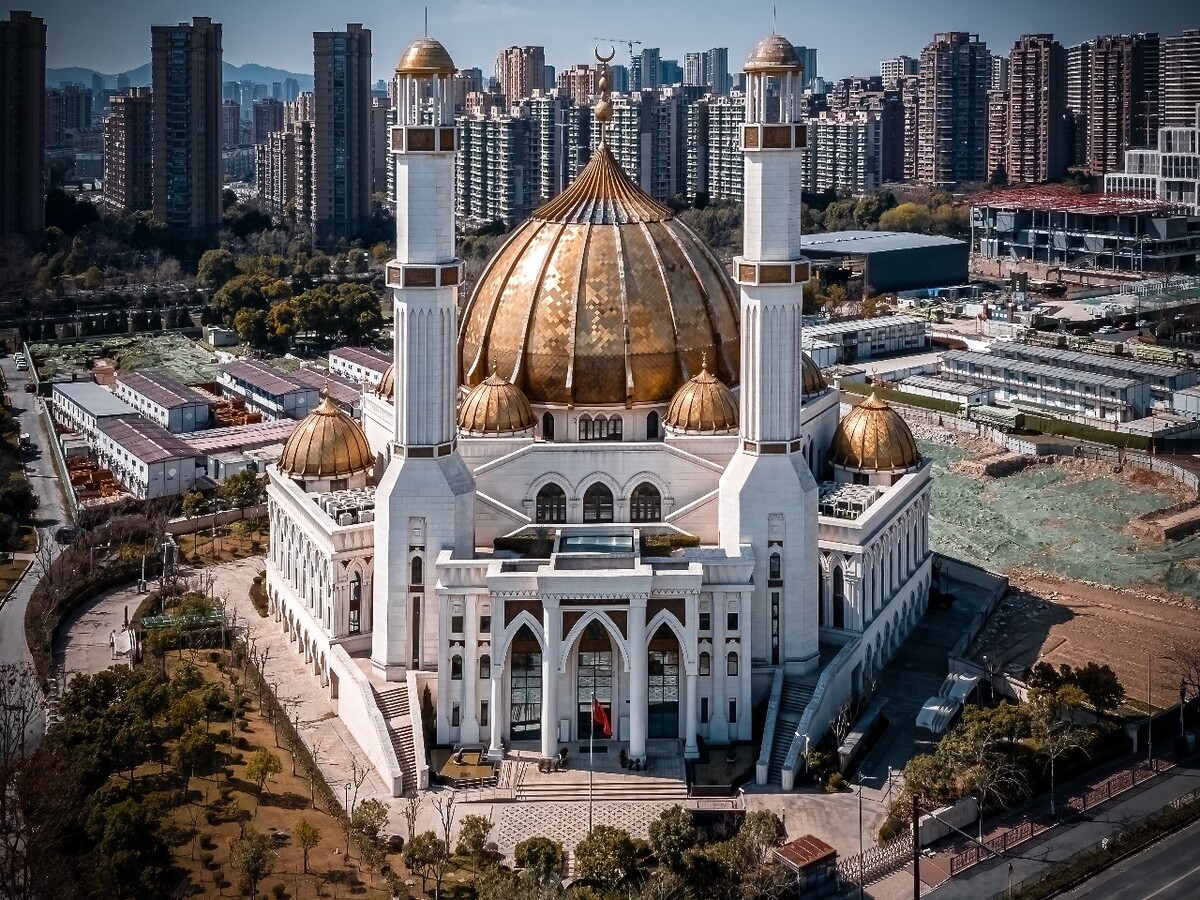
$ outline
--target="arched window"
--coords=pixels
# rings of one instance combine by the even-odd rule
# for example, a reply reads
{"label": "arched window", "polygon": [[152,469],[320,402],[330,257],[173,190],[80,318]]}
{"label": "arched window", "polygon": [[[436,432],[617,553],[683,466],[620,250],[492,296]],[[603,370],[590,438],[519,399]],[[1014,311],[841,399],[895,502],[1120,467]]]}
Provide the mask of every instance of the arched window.
{"label": "arched window", "polygon": [[646,419],[647,437],[648,440],[657,440],[660,436],[660,421],[659,414],[655,411],[649,412]]}
{"label": "arched window", "polygon": [[479,657],[479,680],[488,680],[491,676],[491,664],[490,655],[484,654]]}
{"label": "arched window", "polygon": [[610,523],[614,521],[614,506],[613,495],[610,489],[602,483],[595,483],[585,491],[583,502],[583,522],[588,523]]}
{"label": "arched window", "polygon": [[661,521],[661,496],[657,488],[648,482],[643,482],[634,489],[630,498],[630,521],[635,522],[656,522]]}
{"label": "arched window", "polygon": [[738,656],[734,651],[727,654],[727,676],[737,676],[739,667]]}
{"label": "arched window", "polygon": [[578,427],[579,431],[579,435],[578,439],[581,441],[593,440],[593,422],[590,416],[586,415],[582,415],[579,419]]}
{"label": "arched window", "polygon": [[542,418],[542,436],[544,440],[550,441],[554,441],[554,416],[549,412],[545,412]]}
{"label": "arched window", "polygon": [[769,579],[774,580],[781,580],[781,557],[779,553],[772,553],[769,558]]}
{"label": "arched window", "polygon": [[535,503],[535,522],[540,523],[566,523],[567,500],[565,492],[562,487],[554,483],[548,483],[539,490]]}
{"label": "arched window", "polygon": [[841,565],[833,567],[833,601],[833,627],[838,628],[845,628],[845,601],[844,578]]}
{"label": "arched window", "polygon": [[699,654],[699,660],[698,664],[699,668],[698,673],[701,676],[707,676],[711,674],[711,658],[709,652],[703,652]]}
{"label": "arched window", "polygon": [[423,560],[419,557],[414,557],[411,561],[410,585],[417,586],[423,584]]}
{"label": "arched window", "polygon": [[582,415],[579,419],[579,441],[591,441],[622,440],[623,426],[623,421],[620,415],[614,415],[610,418],[599,414],[594,419],[588,415]]}
{"label": "arched window", "polygon": [[824,600],[825,586],[825,579],[823,570],[818,563],[817,569],[818,585],[818,603],[819,627],[825,627],[827,624],[826,608]]}
{"label": "arched window", "polygon": [[348,632],[353,635],[361,632],[362,582],[360,574],[356,572],[350,584],[348,611]]}
{"label": "arched window", "polygon": [[462,680],[463,676],[463,660],[461,655],[455,655],[451,657],[451,680]]}

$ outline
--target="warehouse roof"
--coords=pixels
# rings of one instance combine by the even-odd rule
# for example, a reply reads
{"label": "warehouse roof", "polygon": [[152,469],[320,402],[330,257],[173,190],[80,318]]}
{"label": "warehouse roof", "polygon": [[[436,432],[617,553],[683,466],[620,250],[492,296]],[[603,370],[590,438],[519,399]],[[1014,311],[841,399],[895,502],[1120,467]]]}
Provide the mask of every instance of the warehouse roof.
{"label": "warehouse roof", "polygon": [[900,389],[915,388],[953,394],[957,396],[964,396],[987,391],[987,387],[970,382],[920,375],[914,375],[903,379],[900,383]]}
{"label": "warehouse roof", "polygon": [[392,356],[372,348],[354,347],[340,347],[330,351],[330,357],[337,356],[350,362],[380,373],[384,372],[392,362]]}
{"label": "warehouse roof", "polygon": [[298,420],[285,419],[281,420],[220,428],[190,433],[186,438],[187,442],[197,453],[207,456],[226,451],[251,449],[284,442],[299,424]]}
{"label": "warehouse roof", "polygon": [[1186,367],[1137,359],[1122,355],[1103,355],[1014,342],[997,342],[991,346],[990,352],[994,355],[1012,359],[1039,361],[1081,370],[1128,374],[1132,376],[1167,379],[1182,376],[1189,371]]}
{"label": "warehouse roof", "polygon": [[[1070,382],[1091,384],[1113,390],[1124,390],[1144,384],[1140,379],[1121,378],[1063,367],[1003,358],[992,354],[972,351],[947,351],[942,358],[944,363],[957,363],[990,368],[998,368],[1011,372]],[[986,374],[972,372],[969,374]]]}
{"label": "warehouse roof", "polygon": [[922,317],[897,315],[862,319],[856,319],[834,322],[811,326],[804,326],[802,336],[805,341],[811,338],[833,335],[840,335],[849,332],[882,329],[899,326],[909,326],[918,325],[925,329],[928,325],[927,320]]}
{"label": "warehouse roof", "polygon": [[314,390],[310,386],[302,384],[291,378],[289,374],[265,363],[252,360],[235,360],[220,366],[221,372],[237,380],[245,383],[269,395],[279,397],[294,393],[304,393]]}
{"label": "warehouse roof", "polygon": [[327,395],[336,403],[343,406],[353,406],[361,400],[362,392],[360,387],[337,375],[323,371],[306,368],[301,368],[289,374],[290,378],[303,385],[318,389]]}
{"label": "warehouse roof", "polygon": [[189,444],[171,432],[156,423],[136,415],[117,419],[101,426],[100,430],[112,441],[143,463],[150,464],[171,460],[195,458],[197,454]]}
{"label": "warehouse roof", "polygon": [[99,418],[128,415],[137,415],[137,411],[116,396],[106,388],[94,382],[54,383],[53,392],[61,394],[81,409],[94,417]]}
{"label": "warehouse roof", "polygon": [[1031,210],[1103,215],[1124,214],[1154,214],[1161,215],[1180,214],[1182,210],[1180,206],[1156,199],[1116,192],[1096,193],[1081,193],[1067,186],[1047,184],[982,193],[972,198],[971,205],[976,208],[985,207],[1008,210]]}
{"label": "warehouse roof", "polygon": [[124,373],[118,375],[118,381],[131,390],[147,398],[154,403],[166,409],[173,409],[186,406],[209,405],[212,401],[211,397],[190,386],[184,384],[165,372],[154,370]]}
{"label": "warehouse roof", "polygon": [[827,255],[833,254],[858,255],[951,246],[966,247],[966,242],[941,236],[914,233],[855,230],[804,234],[801,239],[802,250]]}

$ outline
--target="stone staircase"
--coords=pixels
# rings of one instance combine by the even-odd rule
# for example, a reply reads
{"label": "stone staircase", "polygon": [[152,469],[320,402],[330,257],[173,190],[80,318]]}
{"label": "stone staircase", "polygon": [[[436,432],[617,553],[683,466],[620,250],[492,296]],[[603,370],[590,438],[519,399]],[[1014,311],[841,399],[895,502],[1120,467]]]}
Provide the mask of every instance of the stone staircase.
{"label": "stone staircase", "polygon": [[[617,781],[602,773],[597,773],[593,783],[591,797],[597,802],[658,802],[685,801],[688,797],[687,784],[681,781],[630,778]],[[515,788],[515,800],[522,802],[588,802],[589,796],[587,780],[573,780],[556,783],[540,779],[536,781],[524,781]]]}
{"label": "stone staircase", "polygon": [[403,790],[405,794],[416,790],[414,736],[408,694],[406,685],[400,685],[396,687],[381,691],[373,687],[376,703],[387,724],[390,739],[403,773]]}
{"label": "stone staircase", "polygon": [[772,746],[768,775],[768,783],[777,787],[781,782],[783,765],[790,749],[798,726],[806,707],[813,697],[814,685],[806,683],[807,679],[799,679],[785,675],[780,700],[780,704]]}

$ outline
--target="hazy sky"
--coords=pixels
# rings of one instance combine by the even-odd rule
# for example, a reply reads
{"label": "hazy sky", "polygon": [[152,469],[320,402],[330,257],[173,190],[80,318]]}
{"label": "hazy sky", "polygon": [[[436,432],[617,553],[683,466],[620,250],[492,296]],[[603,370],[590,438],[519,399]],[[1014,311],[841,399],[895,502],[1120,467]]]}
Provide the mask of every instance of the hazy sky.
{"label": "hazy sky", "polygon": [[[361,22],[372,31],[375,76],[386,77],[404,47],[422,34],[425,3],[408,0],[176,0],[36,0],[31,9],[48,22],[48,66],[84,66],[112,74],[149,62],[150,25],[176,23],[204,14],[223,24],[224,61],[236,64],[251,62],[302,72],[312,72],[312,31],[342,29],[346,22]],[[915,56],[935,31],[976,31],[993,51],[1007,51],[1020,33],[1052,32],[1066,45],[1100,34],[1153,30],[1165,35],[1200,25],[1200,5],[1193,0],[988,0],[827,0],[820,2],[778,2],[777,30],[797,44],[818,47],[818,75],[833,78],[854,74],[878,74],[878,60],[904,53]],[[428,0],[429,33],[442,41],[460,67],[477,66],[492,75],[497,50],[512,44],[545,45],[547,63],[559,68],[591,60],[596,38],[635,39],[661,48],[663,58],[682,61],[684,52],[728,45],[732,70],[737,70],[756,40],[772,30],[772,3],[757,0],[459,0]],[[616,62],[628,62],[628,48],[618,43]]]}

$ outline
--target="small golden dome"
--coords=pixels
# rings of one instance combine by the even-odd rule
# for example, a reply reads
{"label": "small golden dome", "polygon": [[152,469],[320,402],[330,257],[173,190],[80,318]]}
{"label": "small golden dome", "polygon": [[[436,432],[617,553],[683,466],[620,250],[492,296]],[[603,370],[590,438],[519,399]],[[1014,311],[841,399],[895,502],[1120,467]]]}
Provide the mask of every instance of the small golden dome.
{"label": "small golden dome", "polygon": [[691,379],[678,390],[670,402],[663,424],[670,430],[686,434],[722,434],[735,433],[738,428],[739,405],[731,390],[707,370],[705,365],[700,373]]}
{"label": "small golden dome", "polygon": [[395,381],[395,364],[393,363],[388,366],[375,390],[376,396],[387,399],[390,402],[394,403]]}
{"label": "small golden dome", "polygon": [[820,369],[812,358],[806,353],[802,351],[802,395],[807,396],[821,392],[828,388]]}
{"label": "small golden dome", "polygon": [[396,68],[396,74],[417,76],[454,75],[457,70],[452,58],[440,42],[432,38],[425,37],[416,41],[407,48],[401,56]]}
{"label": "small golden dome", "polygon": [[768,73],[775,73],[802,69],[802,64],[791,42],[782,36],[773,33],[760,40],[751,53],[744,66],[744,70],[749,73],[763,72]]}
{"label": "small golden dome", "polygon": [[628,177],[607,146],[601,145],[569,188],[539,208],[517,228],[484,267],[462,315],[458,343],[461,383],[474,387],[495,370],[518,386],[531,402],[595,406],[667,402],[698,369],[705,354],[718,378],[735,385],[740,374],[739,297],[725,269],[694,231]]}
{"label": "small golden dome", "polygon": [[841,420],[834,434],[829,453],[829,460],[835,465],[851,469],[886,471],[902,470],[918,465],[921,458],[909,426],[899,414],[873,392],[868,399],[864,400]]}
{"label": "small golden dome", "polygon": [[326,396],[318,407],[306,417],[292,433],[285,445],[278,464],[279,471],[292,478],[340,478],[366,471],[374,465],[375,460],[364,433],[360,426],[340,409]]}
{"label": "small golden dome", "polygon": [[458,427],[464,433],[474,435],[505,435],[518,433],[533,428],[536,421],[530,403],[520,389],[494,373],[468,393],[459,410]]}

